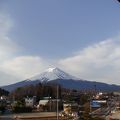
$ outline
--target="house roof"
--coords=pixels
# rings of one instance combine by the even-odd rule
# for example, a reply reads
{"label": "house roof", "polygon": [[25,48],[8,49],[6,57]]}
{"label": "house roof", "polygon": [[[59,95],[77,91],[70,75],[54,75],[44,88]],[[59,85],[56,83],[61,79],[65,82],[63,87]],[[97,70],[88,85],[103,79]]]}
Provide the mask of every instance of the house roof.
{"label": "house roof", "polygon": [[39,105],[45,105],[50,101],[48,100],[40,100],[39,103]]}

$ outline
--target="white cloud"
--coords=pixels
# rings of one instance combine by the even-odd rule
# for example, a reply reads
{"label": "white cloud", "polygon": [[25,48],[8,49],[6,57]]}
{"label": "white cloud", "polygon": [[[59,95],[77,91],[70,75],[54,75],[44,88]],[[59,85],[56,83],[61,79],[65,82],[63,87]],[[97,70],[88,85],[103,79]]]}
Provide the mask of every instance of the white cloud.
{"label": "white cloud", "polygon": [[5,69],[5,72],[2,68],[3,62],[6,62],[4,61],[8,60],[13,57],[17,50],[18,50],[18,46],[12,41],[14,40],[11,40],[9,36],[9,32],[11,29],[13,25],[12,20],[11,20],[9,15],[5,14],[4,14],[0,12],[0,85],[5,84],[7,84],[11,82],[16,80],[17,78],[17,76],[12,76],[12,75],[8,73],[7,74]]}
{"label": "white cloud", "polygon": [[10,30],[12,26],[12,22],[9,16],[7,15],[1,14],[0,12],[0,62],[1,62],[13,55],[13,52],[14,54],[17,48],[17,45],[7,36],[9,36],[8,33],[9,35],[9,30]]}
{"label": "white cloud", "polygon": [[83,49],[83,50],[79,52],[75,55],[64,59],[59,60],[58,64],[64,69],[69,72],[81,78],[85,79],[98,81],[110,83],[120,84],[119,80],[120,78],[119,73],[120,75],[120,39],[118,36],[117,38],[113,38],[105,40],[99,43],[95,44]]}
{"label": "white cloud", "polygon": [[49,63],[57,64],[61,68],[67,72],[77,76],[84,79],[99,81],[110,83],[120,84],[119,80],[120,78],[119,73],[120,75],[120,37],[108,39],[85,48],[74,55],[70,57],[64,59],[53,61],[55,60],[50,61],[46,60],[39,56],[27,56],[29,55],[23,56],[16,56],[15,54],[19,51],[19,47],[18,46],[14,41],[10,39],[9,34],[12,28],[13,24],[12,20],[11,20],[9,15],[3,14],[0,13],[0,81],[1,79],[0,84],[4,84],[13,83],[30,77],[38,73],[38,74],[42,72],[42,71],[50,66]]}
{"label": "white cloud", "polygon": [[14,40],[13,40],[9,37],[9,33],[11,32],[13,25],[14,25],[12,20],[9,15],[5,14],[4,14],[0,12],[0,85],[11,83],[13,83],[30,77],[37,73],[39,73],[43,71],[46,67],[48,65],[47,62],[40,57],[36,56],[16,56],[16,55],[18,52],[20,47],[16,44]]}
{"label": "white cloud", "polygon": [[12,83],[28,78],[36,74],[41,72],[49,66],[47,62],[45,62],[45,60],[38,56],[16,56],[17,52],[18,52],[20,47],[16,44],[14,40],[13,40],[9,37],[9,33],[12,29],[13,25],[14,25],[12,20],[9,15],[5,14],[4,14],[0,12],[0,81],[1,79],[0,83],[1,85],[5,84]]}
{"label": "white cloud", "polygon": [[4,70],[8,70],[5,72],[12,74],[10,75],[14,75],[14,74],[20,77],[18,78],[21,78],[21,80],[27,78],[31,77],[36,74],[39,74],[49,66],[47,62],[45,62],[45,60],[37,56],[20,56],[15,58],[14,58],[4,63],[2,66]]}
{"label": "white cloud", "polygon": [[13,24],[12,20],[11,20],[9,15],[3,14],[0,13],[0,81],[1,79],[0,83],[3,84],[13,83],[17,81],[22,80],[28,77],[32,76],[36,73],[38,73],[42,72],[43,68],[44,70],[48,64],[40,57],[34,56],[15,56],[19,50],[19,46],[12,40],[10,39],[9,34],[9,33],[12,28]]}

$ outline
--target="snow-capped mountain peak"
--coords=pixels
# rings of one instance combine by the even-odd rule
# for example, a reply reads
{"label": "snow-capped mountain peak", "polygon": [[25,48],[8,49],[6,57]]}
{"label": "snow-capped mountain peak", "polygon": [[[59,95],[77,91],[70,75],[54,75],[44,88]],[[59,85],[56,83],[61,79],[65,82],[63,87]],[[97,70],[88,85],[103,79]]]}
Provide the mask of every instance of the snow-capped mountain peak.
{"label": "snow-capped mountain peak", "polygon": [[28,80],[36,80],[45,81],[49,81],[59,79],[77,79],[71,75],[70,75],[67,73],[58,68],[47,68],[49,69],[45,70],[46,71],[33,77]]}
{"label": "snow-capped mountain peak", "polygon": [[45,71],[48,72],[52,72],[57,69],[59,68],[49,68]]}
{"label": "snow-capped mountain peak", "polygon": [[46,70],[44,70],[46,71],[42,73],[29,79],[27,79],[23,81],[15,83],[10,85],[4,86],[2,88],[9,91],[12,91],[19,87],[27,86],[31,85],[35,85],[41,82],[46,82],[50,83],[53,79],[53,82],[56,82],[63,86],[65,88],[79,89],[84,90],[84,89],[87,90],[85,89],[91,90],[93,89],[94,91],[94,85],[97,85],[98,90],[102,90],[105,91],[105,90],[109,91],[113,90],[111,91],[118,91],[120,90],[120,86],[114,85],[110,85],[105,83],[101,83],[92,81],[89,81],[78,79],[75,77],[74,77],[63,71],[58,68],[50,68]]}

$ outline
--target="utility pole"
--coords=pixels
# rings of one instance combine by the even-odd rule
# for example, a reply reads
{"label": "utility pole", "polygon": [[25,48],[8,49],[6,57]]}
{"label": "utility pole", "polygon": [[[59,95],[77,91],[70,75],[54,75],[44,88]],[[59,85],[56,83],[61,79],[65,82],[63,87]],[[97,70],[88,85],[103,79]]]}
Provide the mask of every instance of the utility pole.
{"label": "utility pole", "polygon": [[94,85],[95,97],[97,94],[97,88],[96,84]]}
{"label": "utility pole", "polygon": [[59,106],[58,102],[60,101],[58,101],[59,95],[59,85],[57,85],[57,102],[56,100],[57,104],[57,120],[59,120]]}
{"label": "utility pole", "polygon": [[52,109],[51,108],[52,100],[51,102],[51,97],[49,97],[49,100],[50,104],[49,102],[50,106],[49,104],[50,108],[50,113]]}

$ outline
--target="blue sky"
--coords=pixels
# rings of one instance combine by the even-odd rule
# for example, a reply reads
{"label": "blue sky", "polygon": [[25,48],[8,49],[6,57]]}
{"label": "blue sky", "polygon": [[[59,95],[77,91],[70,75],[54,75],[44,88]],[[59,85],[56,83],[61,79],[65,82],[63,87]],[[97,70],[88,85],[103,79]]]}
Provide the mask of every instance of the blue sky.
{"label": "blue sky", "polygon": [[[0,3],[0,31],[2,31],[0,34],[1,51],[5,51],[0,53],[2,59],[0,59],[1,63],[0,67],[3,81],[0,81],[1,84],[6,84],[13,83],[34,75],[41,72],[45,69],[52,66],[57,66],[71,74],[84,79],[94,80],[103,82],[120,84],[119,79],[119,61],[120,55],[118,51],[120,49],[119,45],[120,31],[120,23],[119,25],[120,15],[119,13],[120,9],[120,5],[117,1],[113,0],[102,0],[98,1],[94,0],[75,0],[77,1],[69,0],[11,0],[1,0]],[[9,81],[8,78],[12,78]]]}

